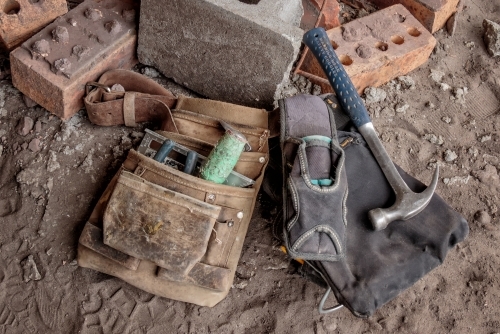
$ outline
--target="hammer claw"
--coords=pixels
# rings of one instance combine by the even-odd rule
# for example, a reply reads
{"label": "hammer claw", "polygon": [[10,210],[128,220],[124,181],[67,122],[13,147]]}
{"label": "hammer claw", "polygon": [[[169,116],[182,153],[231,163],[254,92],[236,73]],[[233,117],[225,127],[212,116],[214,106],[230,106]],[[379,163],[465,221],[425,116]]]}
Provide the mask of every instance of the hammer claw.
{"label": "hammer claw", "polygon": [[438,182],[439,171],[439,167],[437,167],[434,172],[431,183],[423,192],[415,193],[406,187],[410,191],[396,191],[396,201],[390,208],[377,208],[369,211],[368,215],[374,229],[374,230],[378,231],[386,228],[390,222],[397,220],[406,220],[411,218],[423,211],[430,201],[431,200]]}

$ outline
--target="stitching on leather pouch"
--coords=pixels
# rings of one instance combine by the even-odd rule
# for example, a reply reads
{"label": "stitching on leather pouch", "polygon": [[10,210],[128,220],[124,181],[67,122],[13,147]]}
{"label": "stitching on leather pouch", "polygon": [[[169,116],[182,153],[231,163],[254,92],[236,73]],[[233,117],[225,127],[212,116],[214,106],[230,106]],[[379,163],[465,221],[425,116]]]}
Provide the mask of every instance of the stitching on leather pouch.
{"label": "stitching on leather pouch", "polygon": [[[177,134],[173,134],[167,131],[163,131],[161,130],[157,133],[166,137],[170,135],[171,139],[176,139],[173,141],[175,141],[182,145],[196,148],[201,150],[205,150],[208,148],[197,142],[190,141],[187,139],[194,139],[191,137],[189,137],[185,135]],[[210,145],[214,146],[212,144],[207,143],[205,144]]]}
{"label": "stitching on leather pouch", "polygon": [[177,118],[191,121],[195,123],[207,125],[212,127],[217,128],[217,124],[215,123],[216,121],[211,122],[207,121],[204,121],[187,115],[181,114],[174,114],[173,118]]}
{"label": "stitching on leather pouch", "polygon": [[140,165],[138,165],[134,171],[134,174],[140,177],[142,177],[146,170],[145,168]]}
{"label": "stitching on leather pouch", "polygon": [[[219,120],[215,118],[213,122],[201,120],[192,116],[191,116],[184,114],[178,113],[180,114],[176,114],[172,117],[191,121],[195,123],[203,124],[206,125],[211,126],[215,128],[218,128],[218,124]],[[261,135],[261,132],[247,130],[245,129],[241,129],[237,124],[236,127],[238,127],[238,131],[244,134],[248,134],[254,136]],[[264,130],[264,134],[269,131],[268,130]],[[182,110],[176,109],[177,110],[182,112]],[[259,128],[255,127],[256,131]]]}
{"label": "stitching on leather pouch", "polygon": [[261,152],[267,141],[267,139],[269,136],[270,131],[268,130],[264,130],[264,131],[260,137],[259,138],[259,147],[257,151],[257,152]]}
{"label": "stitching on leather pouch", "polygon": [[[225,239],[225,240],[222,241],[222,245],[223,245],[220,251],[217,261],[217,265],[220,266],[222,261],[222,257],[226,248],[227,244],[228,246],[228,241],[230,234],[231,236],[231,232],[230,230],[228,234]],[[227,259],[226,258],[226,262],[224,265],[228,264],[227,263]],[[229,258],[229,255],[228,256]]]}
{"label": "stitching on leather pouch", "polygon": [[[243,219],[239,221],[237,230],[235,232],[235,236],[231,238],[233,242],[231,244],[225,260],[223,265],[225,266],[223,267],[227,267],[227,264],[229,260],[231,253],[232,250],[236,241],[236,235],[238,235],[240,229],[242,224]],[[231,237],[231,232],[230,235]],[[223,254],[222,252],[221,255]]]}
{"label": "stitching on leather pouch", "polygon": [[241,158],[241,155],[240,158],[238,160],[239,162],[243,162],[258,163],[259,165],[263,165],[262,164],[258,159],[259,159],[263,157],[267,159],[267,156],[265,155],[263,156],[259,156],[259,157],[244,159],[246,158]]}
{"label": "stitching on leather pouch", "polygon": [[[179,202],[166,197],[159,196],[153,192],[135,187],[134,186],[133,181],[125,180],[122,179],[117,181],[117,182],[122,184],[137,191],[145,193],[150,195],[161,200],[169,202],[188,209],[189,210],[196,211],[202,214],[207,215],[209,215],[207,213],[200,209],[187,205],[184,203]],[[207,202],[202,202],[205,203]]]}
{"label": "stitching on leather pouch", "polygon": [[[259,139],[261,135],[262,136],[260,132],[254,131],[253,132],[249,130],[246,130],[238,128],[238,131],[244,134],[253,135],[251,136],[256,136],[260,135],[259,137]],[[263,131],[265,132],[268,130]]]}
{"label": "stitching on leather pouch", "polygon": [[[215,194],[228,195],[228,193],[226,192],[222,192],[214,190],[210,190],[202,188],[203,187],[194,186],[191,184],[177,179],[172,177],[168,174],[165,174],[165,172],[150,168],[149,166],[146,166],[143,164],[140,165],[151,172],[164,177],[165,178],[169,180],[186,186],[193,189],[202,190],[200,191],[215,193]],[[233,194],[229,195],[233,197],[244,198],[251,198],[252,196],[240,196]]]}
{"label": "stitching on leather pouch", "polygon": [[[216,265],[219,266],[226,266],[227,268],[227,262],[229,259],[231,251],[230,250],[226,259],[225,263],[222,263],[222,257],[229,244],[228,240],[232,239],[230,238],[235,229],[231,228],[229,228],[229,230],[224,239],[218,239],[222,241],[222,246],[220,250],[216,261]],[[221,213],[224,208],[228,208],[235,211],[241,211],[243,210],[226,207],[221,206]],[[226,225],[228,223],[221,223],[217,221],[216,221],[215,225],[216,224]],[[238,224],[238,228],[235,233],[237,233],[242,220],[240,220]],[[232,216],[230,217],[235,221],[236,221],[236,217]],[[215,227],[214,225],[214,229],[215,231]]]}

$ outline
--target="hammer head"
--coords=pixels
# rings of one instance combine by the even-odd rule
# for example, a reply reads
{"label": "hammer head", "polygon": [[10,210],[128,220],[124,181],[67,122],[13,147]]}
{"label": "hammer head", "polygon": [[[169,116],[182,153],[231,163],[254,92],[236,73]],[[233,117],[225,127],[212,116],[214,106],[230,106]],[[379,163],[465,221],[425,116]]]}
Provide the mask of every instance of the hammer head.
{"label": "hammer head", "polygon": [[396,199],[393,205],[388,208],[378,208],[369,211],[369,218],[372,224],[373,228],[377,231],[384,229],[388,226],[389,223],[395,220],[406,220],[413,217],[422,211],[430,201],[437,185],[439,172],[439,168],[436,167],[431,184],[421,193],[415,193],[404,184],[404,186],[399,188],[393,187],[396,195]]}

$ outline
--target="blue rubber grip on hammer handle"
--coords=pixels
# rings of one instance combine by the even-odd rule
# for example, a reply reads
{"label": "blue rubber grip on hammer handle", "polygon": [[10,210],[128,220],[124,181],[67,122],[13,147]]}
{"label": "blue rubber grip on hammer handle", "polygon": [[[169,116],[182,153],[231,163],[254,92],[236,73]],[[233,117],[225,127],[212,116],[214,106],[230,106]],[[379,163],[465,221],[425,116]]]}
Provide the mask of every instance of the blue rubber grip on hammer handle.
{"label": "blue rubber grip on hammer handle", "polygon": [[315,28],[303,34],[303,43],[307,46],[318,61],[326,75],[334,91],[343,110],[348,114],[354,125],[358,128],[367,123],[371,122],[368,112],[359,95],[355,87],[347,74],[335,52],[324,28]]}

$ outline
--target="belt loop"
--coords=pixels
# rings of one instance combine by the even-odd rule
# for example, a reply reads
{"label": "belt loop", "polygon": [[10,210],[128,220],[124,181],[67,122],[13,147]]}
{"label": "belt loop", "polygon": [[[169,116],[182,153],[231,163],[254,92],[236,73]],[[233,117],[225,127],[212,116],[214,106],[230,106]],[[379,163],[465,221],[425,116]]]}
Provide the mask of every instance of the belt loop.
{"label": "belt loop", "polygon": [[131,92],[125,92],[124,98],[123,101],[123,112],[125,126],[134,127],[136,126],[135,117],[135,93]]}

